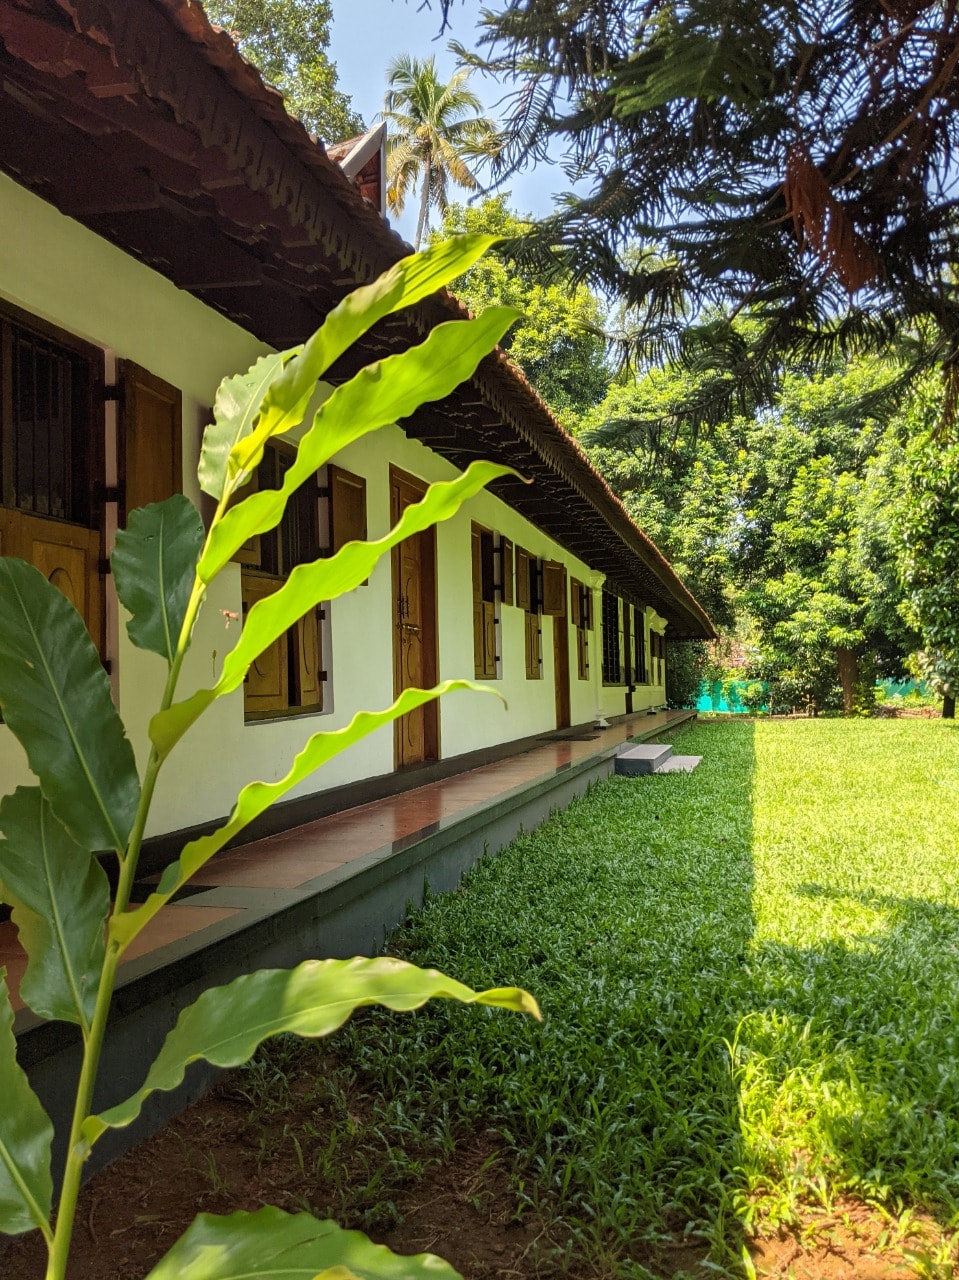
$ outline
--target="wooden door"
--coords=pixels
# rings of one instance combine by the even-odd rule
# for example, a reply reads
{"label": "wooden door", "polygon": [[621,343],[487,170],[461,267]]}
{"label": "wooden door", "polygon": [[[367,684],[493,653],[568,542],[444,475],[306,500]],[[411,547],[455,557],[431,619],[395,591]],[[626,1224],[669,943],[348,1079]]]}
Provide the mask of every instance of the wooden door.
{"label": "wooden door", "polygon": [[[394,697],[408,688],[430,688],[437,680],[435,534],[431,528],[408,539],[395,548],[392,554]],[[397,720],[394,732],[395,764],[397,768],[439,758],[438,708],[434,701]],[[418,501],[426,490],[424,483],[391,469],[391,520],[394,525],[406,507]]]}
{"label": "wooden door", "polygon": [[571,722],[570,706],[569,630],[567,617],[565,613],[561,616],[553,616],[553,641],[556,723],[557,730],[569,727]]}

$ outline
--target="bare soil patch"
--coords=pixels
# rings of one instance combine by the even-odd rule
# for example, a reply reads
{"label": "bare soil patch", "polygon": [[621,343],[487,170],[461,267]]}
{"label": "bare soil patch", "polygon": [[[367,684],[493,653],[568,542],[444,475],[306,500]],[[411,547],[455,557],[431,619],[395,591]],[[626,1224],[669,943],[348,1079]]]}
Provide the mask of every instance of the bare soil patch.
{"label": "bare soil patch", "polygon": [[[229,1213],[271,1203],[293,1213],[304,1209],[362,1230],[400,1253],[432,1252],[447,1259],[469,1280],[551,1280],[562,1275],[602,1280],[615,1266],[593,1267],[568,1261],[570,1241],[520,1207],[512,1184],[510,1160],[487,1134],[478,1134],[447,1158],[411,1162],[408,1175],[352,1197],[310,1175],[316,1152],[342,1117],[318,1119],[314,1097],[296,1082],[291,1085],[292,1105],[266,1117],[252,1114],[248,1100],[229,1077],[212,1094],[171,1123],[155,1137],[93,1178],[83,1191],[78,1212],[71,1280],[140,1280],[200,1212]],[[939,1234],[933,1222],[916,1219],[913,1235],[899,1240],[888,1216],[852,1201],[833,1214],[811,1212],[801,1228],[751,1242],[749,1250],[757,1276],[767,1280],[900,1280],[904,1277],[950,1275],[949,1271],[920,1271],[907,1250],[923,1254]],[[628,1250],[632,1260],[664,1280],[713,1276],[703,1244],[680,1237]],[[37,1234],[0,1244],[0,1275],[5,1280],[43,1280],[46,1253]],[[359,1096],[350,1103],[352,1123],[369,1132],[365,1101]],[[342,1183],[352,1185],[359,1172],[343,1167]]]}

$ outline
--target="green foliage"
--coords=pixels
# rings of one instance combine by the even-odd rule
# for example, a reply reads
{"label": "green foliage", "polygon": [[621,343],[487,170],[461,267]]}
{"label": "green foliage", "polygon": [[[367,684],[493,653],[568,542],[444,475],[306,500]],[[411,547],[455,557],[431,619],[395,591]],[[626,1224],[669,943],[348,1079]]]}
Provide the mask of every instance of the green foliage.
{"label": "green foliage", "polygon": [[502,237],[506,243],[486,256],[452,284],[457,297],[475,312],[495,303],[515,307],[522,315],[502,345],[566,428],[575,432],[584,413],[597,404],[607,392],[612,375],[606,356],[603,330],[604,310],[598,298],[583,285],[574,285],[569,275],[541,274],[519,264],[510,246],[530,225],[507,208],[505,196],[496,196],[473,206],[449,205],[440,230],[433,235],[433,242],[466,233],[487,233]]}
{"label": "green foliage", "polygon": [[479,993],[435,971],[425,971],[386,956],[372,959],[306,961],[293,970],[263,970],[240,977],[224,987],[209,989],[181,1014],[152,1065],[143,1086],[127,1100],[86,1121],[82,1135],[92,1146],[107,1128],[124,1128],[137,1118],[150,1092],[175,1090],[191,1062],[203,1059],[219,1067],[234,1067],[248,1060],[264,1038],[288,1032],[307,1037],[325,1036],[340,1027],[357,1008],[377,1003],[392,1010],[408,1011],[421,1006],[429,999],[444,998],[538,1014],[534,1000],[514,988]]}
{"label": "green foliage", "polygon": [[666,667],[666,698],[668,706],[674,708],[690,708],[695,706],[703,678],[708,656],[706,645],[702,641],[670,642]]}
{"label": "green foliage", "polygon": [[333,7],[329,0],[204,0],[204,9],[210,21],[225,28],[238,45],[242,54],[256,64],[267,81],[284,92],[290,111],[325,142],[336,142],[364,131],[363,119],[353,111],[350,97],[338,90],[336,66],[327,58]]}
{"label": "green foliage", "polygon": [[676,364],[632,378],[624,377],[612,386],[604,400],[584,420],[581,437],[592,460],[624,502],[630,514],[663,551],[718,627],[730,631],[735,625],[739,587],[738,563],[742,541],[742,505],[749,472],[745,419],[717,422],[708,434],[699,431],[684,419],[685,405],[700,392],[704,376]]}
{"label": "green foliage", "polygon": [[470,70],[462,66],[445,83],[439,79],[433,55],[424,60],[404,53],[393,60],[388,68],[383,117],[389,127],[387,162],[387,203],[398,214],[418,182],[422,180],[414,245],[417,250],[429,226],[429,211],[434,206],[442,215],[449,204],[450,184],[472,192],[479,188],[473,164],[493,158],[500,146],[494,122],[482,114],[482,102],[468,86]]}
{"label": "green foliage", "polygon": [[[959,861],[955,838],[955,789],[959,784],[959,735],[942,721],[795,720],[697,725],[676,737],[676,751],[704,756],[695,774],[606,782],[472,871],[461,893],[436,897],[391,942],[396,954],[420,964],[456,969],[473,986],[486,986],[515,970],[534,972],[546,1019],[538,1026],[471,1017],[454,1005],[429,1006],[409,1022],[371,1013],[353,1021],[322,1061],[323,1090],[350,1089],[358,1125],[334,1144],[329,1163],[357,1162],[347,1200],[357,1217],[394,1197],[420,1166],[448,1160],[450,1150],[472,1151],[479,1131],[494,1167],[511,1180],[517,1215],[539,1235],[541,1271],[622,1278],[674,1274],[680,1246],[687,1275],[701,1272],[694,1252],[739,1277],[743,1237],[844,1212],[851,1198],[878,1203],[893,1220],[907,1206],[936,1215],[948,1242],[959,1214],[959,1084],[954,1067],[959,1010]],[[318,1091],[318,1052],[304,1044],[291,1088]],[[278,1045],[274,1061],[291,1077],[290,1053]],[[381,1180],[384,1153],[393,1156],[392,1181]],[[325,1139],[304,1155],[319,1160]]]}
{"label": "green foliage", "polygon": [[898,675],[915,638],[896,609],[903,593],[896,579],[897,537],[889,495],[899,488],[901,424],[883,391],[896,379],[894,364],[862,359],[817,375],[798,363],[785,368],[775,408],[720,422],[705,436],[677,417],[673,434],[665,437],[659,425],[695,394],[700,377],[676,364],[614,388],[590,418],[586,438],[594,460],[622,495],[632,515],[663,550],[718,625],[730,631],[752,619],[756,656],[749,675],[769,683],[776,709],[845,707],[849,711],[865,709],[871,698],[871,674]]}
{"label": "green foliage", "polygon": [[268,1280],[457,1280],[458,1272],[430,1254],[399,1258],[383,1246],[373,1245],[362,1233],[342,1231],[332,1222],[320,1221],[305,1213],[291,1215],[274,1208],[265,1208],[253,1213],[240,1212],[221,1218],[202,1213],[175,1246],[149,1274],[146,1280]]}
{"label": "green foliage", "polygon": [[915,429],[906,452],[902,489],[895,526],[900,538],[898,569],[906,597],[902,607],[905,617],[921,633],[923,674],[941,695],[954,701],[959,694],[959,441],[954,428],[945,432],[932,427],[929,396],[916,395],[907,412]]}
{"label": "green foliage", "polygon": [[[489,242],[476,236],[405,261],[340,305],[305,346],[267,358],[221,387],[200,463],[201,484],[218,502],[206,535],[197,512],[181,494],[133,513],[128,530],[118,535],[114,570],[132,641],[166,660],[166,677],[142,782],[94,645],[76,609],[36,569],[16,559],[0,559],[0,710],[24,748],[40,786],[20,788],[0,804],[0,899],[10,905],[28,961],[20,994],[34,1012],[80,1025],[83,1055],[55,1226],[51,1224],[51,1127],[17,1060],[6,984],[0,983],[0,1227],[8,1235],[38,1227],[49,1246],[48,1280],[65,1280],[82,1165],[106,1128],[131,1123],[152,1091],[176,1087],[189,1063],[201,1057],[220,1066],[243,1062],[264,1038],[284,1031],[326,1036],[362,1004],[411,1009],[436,996],[539,1013],[531,997],[512,987],[476,993],[457,981],[390,960],[308,962],[290,972],[264,971],[205,994],[182,1013],[140,1091],[98,1117],[92,1114],[93,1092],[120,958],[148,922],[210,857],[274,801],[338,752],[448,689],[479,686],[454,680],[431,690],[407,689],[389,709],[359,713],[341,730],[314,733],[281,780],[244,786],[229,820],[216,831],[187,845],[145,904],[129,909],[142,840],[160,768],[184,732],[213,701],[239,687],[253,661],[309,609],[358,585],[394,544],[457,512],[465,500],[506,469],[479,462],[454,481],[432,486],[384,539],[346,544],[335,557],[296,567],[282,589],[252,608],[215,686],[176,703],[179,672],[210,583],[242,541],[276,526],[294,489],[343,444],[414,410],[426,398],[441,398],[473,370],[513,317],[506,309],[435,329],[419,348],[378,363],[337,388],[316,412],[281,489],[233,502],[271,437],[299,427],[326,367],[378,319],[425,296],[471,265]],[[221,1221],[203,1217],[152,1274],[220,1278],[254,1275],[390,1277],[453,1273],[427,1256],[404,1263],[333,1225],[271,1212]],[[119,858],[119,881],[113,907],[96,851],[112,849]]]}
{"label": "green foliage", "polygon": [[0,842],[0,899],[12,907],[12,918],[29,961],[20,984],[21,999],[42,1017],[76,1023],[89,1035],[105,953],[103,924],[110,907],[109,883],[98,860],[68,835],[39,787],[20,787],[0,801],[0,828],[7,838]]}
{"label": "green foliage", "polygon": [[748,305],[756,324],[737,341],[734,322],[724,318],[715,374],[688,403],[688,419],[710,423],[733,417],[747,385],[754,397],[775,386],[783,358],[834,362],[864,349],[885,352],[908,325],[911,371],[951,362],[959,344],[951,176],[959,92],[947,55],[959,34],[959,16],[950,6],[929,7],[918,24],[911,10],[822,0],[796,6],[773,0],[696,0],[674,7],[657,0],[582,0],[562,6],[520,1],[490,6],[481,17],[483,56],[472,59],[512,87],[501,165],[503,174],[559,151],[574,188],[532,232],[523,250],[526,261],[556,261],[632,310],[634,346],[642,360],[682,356],[689,343],[677,315],[699,317],[710,308],[736,316]]}
{"label": "green foliage", "polygon": [[119,600],[131,616],[127,629],[131,640],[135,645],[158,654],[172,664],[189,602],[193,571],[203,545],[204,531],[199,514],[186,497],[177,494],[169,503],[155,504],[132,512],[127,528],[118,532],[111,562]]}
{"label": "green foliage", "polygon": [[[322,326],[302,348],[261,358],[248,372],[223,381],[214,404],[214,420],[205,433],[198,470],[202,489],[219,500],[242,485],[262,456],[263,447],[271,437],[292,429],[302,421],[318,381],[338,357],[380,320],[423,299],[449,281],[455,265],[468,269],[491,245],[495,237],[475,235],[431,252],[420,259],[403,260],[371,284],[352,291],[330,312]],[[337,389],[345,392],[350,382]]]}
{"label": "green foliage", "polygon": [[29,763],[57,817],[84,850],[112,849],[119,854],[125,849],[141,795],[132,749],[111,698],[108,678],[86,626],[74,607],[34,567],[14,558],[0,558],[0,703],[4,719],[27,753]]}
{"label": "green foliage", "polygon": [[[516,312],[499,306],[468,322],[452,321],[438,325],[420,345],[366,367],[350,381],[337,387],[315,414],[313,422],[299,443],[296,459],[286,473],[280,489],[256,492],[229,510],[210,537],[198,564],[199,577],[208,582],[250,537],[254,529],[271,530],[280,523],[288,498],[303,481],[336,452],[371,431],[409,415],[421,402],[441,399],[466,376],[514,320]],[[240,483],[258,462],[268,435],[259,429],[235,446],[238,463],[236,479],[227,479],[227,487]],[[305,350],[299,358],[306,361],[311,353]]]}
{"label": "green foliage", "polygon": [[16,1045],[13,1029],[14,1015],[5,980],[0,980],[0,1087],[4,1101],[4,1121],[0,1128],[0,1228],[9,1235],[40,1228],[49,1243],[52,1236],[49,1221],[53,1192],[51,1169],[51,1150],[53,1127],[16,1059]]}

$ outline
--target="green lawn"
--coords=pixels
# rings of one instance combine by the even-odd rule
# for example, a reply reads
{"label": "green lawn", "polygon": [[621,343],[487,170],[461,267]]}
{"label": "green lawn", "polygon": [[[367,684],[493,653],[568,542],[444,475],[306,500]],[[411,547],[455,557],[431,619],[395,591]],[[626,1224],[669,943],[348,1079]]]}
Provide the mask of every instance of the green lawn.
{"label": "green lawn", "polygon": [[503,1013],[434,1006],[408,1017],[365,1015],[332,1042],[346,1072],[376,1099],[376,1148],[396,1163],[439,1155],[475,1126],[494,1130],[510,1158],[523,1204],[569,1241],[571,1271],[645,1277],[637,1245],[686,1234],[709,1241],[718,1271],[737,1275],[744,1234],[797,1220],[806,1207],[853,1195],[897,1211],[908,1205],[932,1211],[946,1231],[959,1227],[959,727],[942,721],[802,721],[702,724],[679,735],[676,749],[705,757],[694,774],[611,781],[474,871],[462,892],[433,900],[392,943],[397,952],[482,987],[516,981],[534,991],[544,1010],[542,1026]]}

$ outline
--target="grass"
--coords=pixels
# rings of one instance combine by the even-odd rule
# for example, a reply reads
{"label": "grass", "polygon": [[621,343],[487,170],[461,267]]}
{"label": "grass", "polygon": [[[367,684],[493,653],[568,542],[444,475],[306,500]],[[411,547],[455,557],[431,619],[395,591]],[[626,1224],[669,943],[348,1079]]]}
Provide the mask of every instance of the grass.
{"label": "grass", "polygon": [[[369,1226],[390,1215],[393,1183],[448,1155],[467,1136],[481,1131],[511,1166],[519,1211],[541,1219],[574,1274],[601,1273],[631,1279],[673,1272],[657,1265],[657,1248],[677,1239],[702,1240],[717,1273],[740,1276],[743,1236],[801,1222],[810,1205],[837,1212],[853,1197],[890,1213],[889,1241],[897,1239],[896,1217],[920,1208],[940,1222],[939,1255],[916,1254],[917,1274],[942,1275],[959,1211],[959,729],[943,721],[828,721],[701,724],[678,737],[677,749],[705,757],[697,772],[637,780],[613,779],[476,869],[460,892],[431,900],[392,941],[391,950],[482,987],[518,981],[538,995],[546,1018],[541,1026],[499,1013],[435,1005],[408,1017],[363,1015],[337,1036],[321,1084],[333,1106],[358,1089],[366,1105],[321,1151],[326,1176],[343,1180],[349,1148],[353,1204]],[[275,1060],[254,1070],[282,1079],[286,1065]],[[279,1047],[273,1054],[314,1054],[317,1047]]]}

